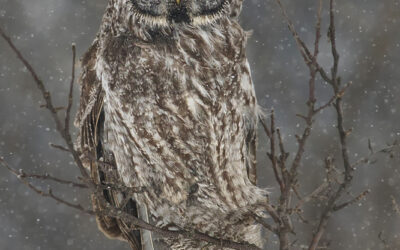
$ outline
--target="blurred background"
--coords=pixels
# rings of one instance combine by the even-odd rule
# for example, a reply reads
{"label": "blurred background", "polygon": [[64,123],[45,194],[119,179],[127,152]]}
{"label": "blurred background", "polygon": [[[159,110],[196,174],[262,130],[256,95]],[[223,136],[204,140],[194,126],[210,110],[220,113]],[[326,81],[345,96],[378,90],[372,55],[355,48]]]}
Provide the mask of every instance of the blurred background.
{"label": "blurred background", "polygon": [[[353,129],[349,144],[352,162],[368,154],[368,140],[370,139],[375,151],[400,138],[400,0],[354,0],[337,2],[336,7],[337,43],[340,56],[340,74],[344,83],[351,81],[353,85],[344,96],[346,127]],[[91,43],[98,29],[107,0],[0,0],[0,24],[32,64],[51,92],[55,103],[60,106],[65,105],[71,67],[71,42],[77,43],[77,53],[80,57]],[[294,115],[306,112],[308,72],[274,0],[245,0],[241,20],[242,27],[254,32],[248,44],[248,54],[259,103],[267,111],[273,108],[276,114],[277,125],[281,128],[288,152],[293,152],[296,148],[295,133],[301,133],[304,123]],[[40,107],[43,101],[30,76],[4,42],[0,38],[0,154],[10,165],[28,172],[43,173],[48,172],[73,181],[79,173],[68,155],[49,147],[49,143],[62,143],[48,112]],[[0,250],[100,249],[129,249],[125,243],[109,240],[98,231],[94,218],[37,195],[20,183],[15,176],[0,167]],[[357,167],[349,198],[368,189],[372,192],[367,199],[341,211],[331,218],[323,242],[330,245],[327,249],[385,249],[383,242],[378,238],[378,234],[394,249],[400,249],[400,217],[392,208],[391,195],[400,202],[400,152],[395,150],[393,158],[383,155],[377,156],[374,164]],[[319,185],[324,177],[324,157],[335,156],[337,168],[341,166],[333,109],[327,109],[317,117],[301,169],[299,180],[301,184],[300,192],[305,195]],[[313,44],[317,1],[303,1],[283,0],[300,35],[309,46]],[[271,189],[273,200],[278,190],[272,174],[271,167],[265,156],[268,145],[261,129],[258,155],[260,184]],[[305,217],[312,222],[308,225],[295,221],[298,234],[292,238],[296,243],[296,250],[310,241],[313,222],[319,216],[321,204],[311,202],[306,210]],[[48,182],[35,181],[36,186],[46,189],[50,183],[55,193],[66,199],[88,205],[89,198],[86,192]],[[332,63],[326,34],[328,22],[327,1],[324,1],[323,32],[319,61],[328,71]],[[333,95],[327,84],[318,78],[317,90],[318,104],[324,103]],[[269,237],[266,249],[277,249],[276,237]]]}

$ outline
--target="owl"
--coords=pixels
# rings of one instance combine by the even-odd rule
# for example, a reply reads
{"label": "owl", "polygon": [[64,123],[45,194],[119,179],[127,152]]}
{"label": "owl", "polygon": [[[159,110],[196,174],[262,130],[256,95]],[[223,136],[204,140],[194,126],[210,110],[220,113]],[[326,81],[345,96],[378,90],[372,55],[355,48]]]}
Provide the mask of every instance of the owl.
{"label": "owl", "polygon": [[[104,184],[114,183],[129,188],[141,188],[141,192],[105,189],[102,194],[110,204],[159,227],[171,230],[181,229],[205,233],[213,237],[262,246],[261,228],[254,220],[252,214],[257,213],[267,201],[267,191],[256,186],[255,154],[256,150],[256,129],[259,112],[250,70],[245,51],[248,35],[238,23],[238,16],[241,10],[242,0],[109,0],[97,37],[82,59],[81,91],[80,104],[75,124],[79,129],[77,147],[88,168],[95,183]],[[162,238],[147,231],[135,229],[127,221],[107,216],[98,216],[97,221],[100,228],[107,236],[128,241],[132,249],[220,249],[220,247],[189,239]],[[92,199],[95,209],[102,209],[99,202],[94,195]]]}

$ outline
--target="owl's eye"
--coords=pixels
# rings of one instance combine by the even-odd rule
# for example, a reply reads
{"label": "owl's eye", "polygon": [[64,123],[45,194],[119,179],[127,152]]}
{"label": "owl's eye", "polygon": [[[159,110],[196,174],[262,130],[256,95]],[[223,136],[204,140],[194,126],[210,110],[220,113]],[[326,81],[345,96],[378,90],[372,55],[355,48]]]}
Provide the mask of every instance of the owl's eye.
{"label": "owl's eye", "polygon": [[133,5],[139,13],[156,17],[165,15],[167,12],[167,6],[166,1],[160,0],[131,0],[133,4]]}
{"label": "owl's eye", "polygon": [[224,15],[225,7],[229,4],[230,0],[127,0],[132,3],[134,14],[141,20],[153,25],[167,26],[173,23],[183,23],[202,24],[206,24],[215,21]]}
{"label": "owl's eye", "polygon": [[200,0],[198,1],[194,1],[190,4],[191,6],[190,7],[191,11],[194,16],[200,16],[213,15],[218,13],[223,10],[225,4],[227,0]]}

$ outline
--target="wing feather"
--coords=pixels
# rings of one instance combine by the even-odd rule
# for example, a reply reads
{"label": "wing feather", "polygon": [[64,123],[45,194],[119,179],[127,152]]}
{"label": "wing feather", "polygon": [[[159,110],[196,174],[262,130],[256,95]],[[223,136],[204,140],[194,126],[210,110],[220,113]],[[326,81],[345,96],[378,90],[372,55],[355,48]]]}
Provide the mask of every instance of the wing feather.
{"label": "wing feather", "polygon": [[[90,171],[92,180],[97,184],[102,184],[119,183],[120,180],[114,159],[111,152],[106,152],[102,144],[103,140],[104,114],[103,108],[104,100],[104,94],[100,82],[97,78],[95,70],[95,65],[97,58],[98,42],[96,39],[82,59],[82,72],[80,80],[81,86],[80,106],[75,121],[75,125],[79,130],[78,138],[76,143],[76,147],[85,165]],[[96,220],[100,230],[108,237],[127,241],[130,245],[132,250],[142,250],[140,230],[132,230],[132,227],[123,220],[107,216],[103,216],[97,215]],[[137,217],[138,216],[137,205],[135,201],[131,199],[124,193],[117,190],[112,190],[104,189],[103,194],[106,200],[114,206],[119,207],[124,200],[128,200],[123,205],[123,210]],[[100,211],[104,209],[94,194],[91,196],[94,211]],[[100,164],[101,160],[112,164]]]}
{"label": "wing feather", "polygon": [[247,171],[249,179],[253,185],[257,185],[257,174],[256,153],[257,139],[257,135],[256,131],[254,127],[251,127],[248,132],[247,136],[246,141],[248,152]]}

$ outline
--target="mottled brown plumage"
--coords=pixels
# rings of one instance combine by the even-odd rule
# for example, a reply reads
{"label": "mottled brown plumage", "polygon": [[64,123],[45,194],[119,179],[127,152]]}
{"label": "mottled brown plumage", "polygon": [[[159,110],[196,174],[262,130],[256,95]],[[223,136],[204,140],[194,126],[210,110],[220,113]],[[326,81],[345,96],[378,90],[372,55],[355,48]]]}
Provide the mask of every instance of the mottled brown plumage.
{"label": "mottled brown plumage", "polygon": [[[261,245],[260,229],[249,214],[260,211],[267,199],[266,192],[256,186],[255,149],[258,110],[248,62],[245,55],[245,48],[247,36],[236,20],[241,8],[241,0],[184,0],[178,1],[110,0],[98,36],[83,59],[81,103],[76,122],[80,130],[78,148],[86,159],[96,158],[113,163],[114,167],[103,167],[89,159],[93,179],[100,183],[119,182],[129,187],[144,187],[145,192],[132,194],[132,200],[127,209],[136,216],[143,217],[147,209],[153,223],[161,227],[173,227],[199,231],[221,238]],[[141,238],[124,222],[110,217],[102,217],[97,219],[101,229],[109,236],[128,240],[133,248],[139,249],[148,238]],[[198,249],[205,247],[204,243],[186,239],[161,239],[170,249]],[[105,190],[104,195],[111,204],[117,205],[128,195]],[[95,198],[94,205],[99,205]]]}

